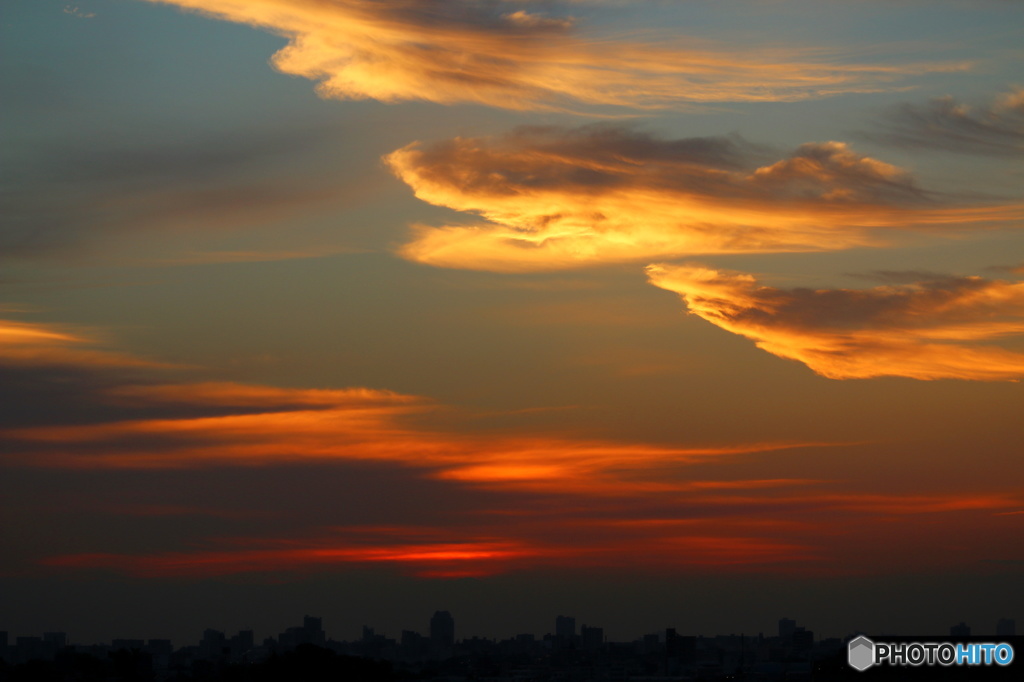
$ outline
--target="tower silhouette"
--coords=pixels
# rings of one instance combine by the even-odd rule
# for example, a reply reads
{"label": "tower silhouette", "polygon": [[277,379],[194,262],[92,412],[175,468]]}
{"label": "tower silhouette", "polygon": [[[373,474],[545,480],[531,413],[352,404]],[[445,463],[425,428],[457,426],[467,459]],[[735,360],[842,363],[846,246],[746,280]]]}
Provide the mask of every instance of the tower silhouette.
{"label": "tower silhouette", "polygon": [[454,619],[448,611],[436,611],[430,621],[430,638],[433,643],[437,645],[449,647],[454,644]]}

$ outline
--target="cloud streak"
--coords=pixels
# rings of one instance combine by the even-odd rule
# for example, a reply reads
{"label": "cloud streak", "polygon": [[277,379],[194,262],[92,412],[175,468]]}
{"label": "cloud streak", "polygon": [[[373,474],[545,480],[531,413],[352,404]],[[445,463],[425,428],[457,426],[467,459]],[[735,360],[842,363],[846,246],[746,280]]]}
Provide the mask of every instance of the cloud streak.
{"label": "cloud streak", "polygon": [[[864,493],[854,483],[806,475],[807,451],[866,446],[805,440],[664,445],[544,432],[473,431],[459,412],[419,397],[371,388],[309,389],[221,382],[172,383],[138,369],[130,376],[118,371],[128,360],[68,327],[9,322],[0,327],[0,347],[19,372],[53,372],[55,364],[101,377],[75,389],[91,409],[51,410],[32,425],[14,423],[0,430],[0,466],[11,472],[136,481],[123,492],[83,493],[64,502],[77,513],[106,515],[129,508],[133,517],[160,518],[195,516],[217,520],[218,534],[204,526],[146,550],[130,549],[105,539],[90,546],[80,543],[28,560],[56,571],[109,570],[149,579],[348,570],[362,565],[430,578],[484,576],[523,570],[636,568],[645,571],[733,571],[830,572],[869,568],[862,558],[849,563],[850,538],[834,534],[834,522],[856,520],[858,527],[874,527],[876,516],[884,516],[887,532],[925,532],[935,524],[923,518],[934,514],[987,515],[1020,509],[1019,495],[997,490]],[[173,483],[215,477],[215,470],[231,471],[230,486],[242,486],[264,476],[276,477],[303,470],[323,481],[332,495],[345,490],[346,472],[371,470],[394,488],[385,509],[359,506],[369,525],[354,525],[334,499],[307,519],[286,498],[253,512],[250,504],[231,507],[237,491],[215,493],[208,502]],[[972,280],[945,283],[957,295],[943,295],[938,284],[903,306],[867,299],[859,304],[880,319],[898,318],[904,311],[947,310],[944,334],[975,338],[982,332],[967,333],[970,320],[985,320],[992,330],[991,309],[1019,296],[1019,291]],[[428,487],[447,502],[440,509],[402,503],[403,486]],[[777,463],[771,476],[745,474],[741,462],[771,457]],[[792,320],[771,290],[746,294],[777,303],[774,314]],[[821,305],[844,319],[860,319],[835,303],[834,295]],[[37,392],[67,390],[66,380],[40,382]],[[91,354],[67,354],[78,346],[119,359],[101,362]],[[139,491],[157,483],[161,492],[152,498]],[[34,347],[41,353],[26,360],[19,353]]]}
{"label": "cloud streak", "polygon": [[831,250],[882,244],[878,229],[953,229],[973,224],[996,225],[1024,218],[1024,205],[964,206],[945,204],[938,195],[922,189],[908,171],[857,153],[841,142],[807,143],[780,159],[737,136],[666,140],[618,126],[598,125],[579,128],[523,128],[499,138],[459,138],[429,145],[411,144],[384,157],[394,173],[428,203],[479,215],[489,222],[467,225],[414,228],[412,240],[400,248],[402,257],[436,266],[510,272],[566,268],[701,254]]}
{"label": "cloud streak", "polygon": [[[421,397],[368,388],[322,389],[283,388],[227,382],[172,383],[111,375],[108,381],[93,382],[94,403],[109,405],[116,415],[146,414],[63,425],[50,419],[45,426],[0,429],[0,434],[8,445],[3,464],[81,469],[170,469],[342,462],[387,462],[421,470],[428,477],[482,487],[570,491],[589,494],[618,495],[633,491],[687,489],[688,483],[676,485],[644,476],[644,471],[717,457],[831,445],[826,443],[796,441],[716,444],[676,447],[598,439],[572,438],[546,433],[520,435],[463,433],[432,428],[421,423],[447,409]],[[103,375],[122,367],[153,368],[163,365],[97,347],[97,341],[61,326],[4,321],[0,326],[0,363],[28,370],[61,366]]]}
{"label": "cloud streak", "polygon": [[[46,256],[79,250],[105,237],[158,229],[186,230],[211,229],[222,231],[265,224],[283,218],[307,215],[367,193],[367,185],[339,189],[326,179],[309,173],[285,173],[281,167],[325,144],[326,136],[322,131],[300,129],[286,132],[274,131],[221,134],[132,148],[119,139],[68,140],[63,144],[37,150],[35,156],[1,178],[8,186],[0,201],[0,258]],[[343,251],[338,246],[315,253],[304,252],[191,254],[179,262],[229,262],[285,259]]]}
{"label": "cloud streak", "polygon": [[679,39],[656,45],[633,40],[580,36],[572,18],[549,16],[533,11],[528,2],[493,3],[458,0],[146,0],[176,6],[220,19],[253,26],[287,37],[288,45],[273,56],[272,65],[282,72],[315,80],[320,96],[341,99],[376,99],[385,102],[423,100],[445,104],[468,102],[518,110],[560,108],[570,104],[655,108],[691,102],[792,101],[852,92],[870,92],[893,87],[893,82],[914,74],[970,68],[968,64],[842,64],[841,56],[822,48],[776,48],[744,51],[690,39],[683,48]]}
{"label": "cloud streak", "polygon": [[0,318],[0,367],[31,367],[54,366],[103,368],[151,368],[166,367],[170,365],[110,350],[97,348],[98,340],[77,329],[60,325],[32,323]]}
{"label": "cloud streak", "polygon": [[417,426],[417,417],[441,408],[419,397],[363,388],[327,390],[289,389],[226,383],[131,385],[105,389],[105,398],[121,404],[203,407],[209,413],[198,416],[121,420],[98,423],[7,429],[0,432],[9,443],[22,443],[6,456],[7,464],[85,469],[165,469],[359,462],[384,462],[419,469],[425,476],[475,487],[616,496],[645,491],[691,490],[692,483],[659,480],[660,469],[711,458],[829,444],[812,442],[775,442],[676,447],[546,435],[460,434]]}
{"label": "cloud streak", "polygon": [[588,547],[546,546],[506,540],[467,540],[458,542],[363,546],[324,542],[312,546],[291,542],[292,548],[278,548],[183,552],[143,555],[92,553],[52,556],[42,562],[44,566],[69,569],[111,569],[137,577],[152,578],[210,577],[241,573],[304,572],[348,565],[391,566],[420,577],[431,578],[481,577],[540,565],[572,567],[616,564],[634,551],[643,551],[661,567],[763,568],[766,564],[793,563],[812,559],[813,555],[801,545],[753,537],[713,537],[684,535],[638,544],[593,545]]}
{"label": "cloud streak", "polygon": [[[1020,499],[1006,494],[902,495],[809,492],[802,494],[783,484],[777,493],[768,495],[638,496],[625,505],[620,500],[610,505],[598,498],[588,498],[584,507],[563,496],[551,495],[528,507],[482,509],[445,525],[351,526],[315,529],[298,537],[239,536],[210,538],[182,550],[145,553],[87,552],[51,555],[39,562],[46,567],[68,570],[102,569],[145,578],[200,578],[247,573],[304,573],[370,565],[428,578],[478,577],[541,568],[593,569],[638,568],[647,573],[663,571],[746,571],[815,574],[871,570],[863,555],[877,555],[877,518],[882,518],[885,532],[892,532],[895,524],[905,532],[935,532],[934,515],[982,516],[1017,507]],[[833,524],[847,522],[865,531],[867,542],[845,533],[836,535]]]}
{"label": "cloud streak", "polygon": [[61,568],[99,568],[114,569],[137,577],[154,578],[208,577],[244,573],[321,570],[332,567],[363,564],[383,566],[392,565],[418,576],[435,578],[478,577],[506,571],[516,563],[536,558],[546,552],[542,549],[504,540],[466,540],[459,542],[357,545],[334,539],[308,543],[289,541],[268,541],[269,547],[257,549],[240,548],[212,551],[172,552],[148,555],[93,553],[54,556],[43,561],[43,565]]}
{"label": "cloud streak", "polygon": [[933,149],[951,152],[999,157],[1024,157],[1024,88],[1018,87],[1000,95],[986,106],[973,107],[950,96],[934,99],[924,105],[906,103],[892,111],[878,121],[879,132],[866,134],[867,138],[887,144],[911,149]]}
{"label": "cloud streak", "polygon": [[895,376],[925,380],[949,378],[986,381],[1017,380],[1024,376],[1024,353],[998,348],[990,343],[1024,335],[1024,283],[971,277],[951,277],[909,284],[882,286],[867,290],[781,289],[759,285],[751,275],[722,272],[699,266],[652,265],[646,268],[651,284],[681,295],[690,312],[730,332],[755,340],[757,347],[778,356],[802,362],[818,374],[835,380]]}

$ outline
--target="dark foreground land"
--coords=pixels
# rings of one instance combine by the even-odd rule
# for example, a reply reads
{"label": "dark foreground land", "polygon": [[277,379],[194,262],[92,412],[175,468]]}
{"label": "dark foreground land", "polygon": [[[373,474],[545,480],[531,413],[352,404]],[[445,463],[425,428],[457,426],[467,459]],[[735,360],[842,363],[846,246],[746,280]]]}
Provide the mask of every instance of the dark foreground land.
{"label": "dark foreground land", "polygon": [[390,662],[341,654],[317,645],[303,644],[290,651],[274,654],[260,662],[219,664],[208,661],[195,661],[186,669],[154,672],[150,653],[124,650],[111,652],[104,657],[69,650],[48,661],[34,660],[14,665],[0,661],[0,682],[387,682],[438,681],[525,682],[545,680],[555,682],[670,682],[744,680],[875,682],[894,680],[936,680],[985,681],[1021,680],[1022,663],[1018,661],[1007,667],[894,667],[878,666],[859,673],[848,666],[845,651],[839,651],[815,661],[809,668],[782,668],[771,671],[741,668],[730,673],[694,670],[667,676],[652,662],[646,671],[629,671],[603,657],[578,656],[546,661],[520,659],[513,661],[474,656],[458,657],[411,669],[396,666]]}

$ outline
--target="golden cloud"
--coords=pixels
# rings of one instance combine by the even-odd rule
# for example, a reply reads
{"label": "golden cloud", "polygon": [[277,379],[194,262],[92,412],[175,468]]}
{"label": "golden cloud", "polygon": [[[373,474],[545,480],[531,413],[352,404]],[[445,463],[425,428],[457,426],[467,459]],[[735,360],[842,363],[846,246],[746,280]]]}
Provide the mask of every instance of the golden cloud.
{"label": "golden cloud", "polygon": [[971,277],[949,277],[909,284],[887,285],[865,290],[781,289],[759,285],[751,275],[721,272],[698,266],[651,265],[646,269],[652,285],[680,294],[690,312],[726,330],[754,340],[759,348],[778,356],[802,362],[818,374],[832,379],[846,379],[897,376],[924,380],[950,378],[977,380],[1016,380],[1024,376],[1024,354],[992,346],[990,342],[1024,334],[1024,283]]}
{"label": "golden cloud", "polygon": [[414,228],[413,239],[399,250],[408,259],[437,266],[511,272],[565,268],[700,254],[830,250],[881,244],[878,229],[949,228],[978,223],[997,224],[1024,218],[1024,205],[964,206],[944,204],[937,195],[919,188],[908,171],[857,153],[841,142],[807,143],[782,160],[766,161],[766,151],[735,136],[664,140],[621,127],[601,125],[575,129],[523,128],[501,138],[455,139],[427,146],[413,144],[389,154],[385,159],[395,173],[425,202],[483,216],[489,222],[471,225]]}
{"label": "golden cloud", "polygon": [[279,71],[315,80],[320,96],[340,99],[425,100],[444,104],[470,102],[513,109],[557,108],[569,102],[642,108],[663,107],[685,102],[792,101],[843,93],[876,91],[910,74],[967,69],[969,64],[840,64],[841,55],[822,48],[738,50],[734,47],[708,47],[705,41],[687,40],[691,47],[664,44],[654,45],[614,38],[580,37],[574,30],[574,20],[515,8],[516,2],[496,3],[461,0],[147,0],[195,11],[220,19],[251,25],[287,37],[288,45],[273,56],[272,63]]}

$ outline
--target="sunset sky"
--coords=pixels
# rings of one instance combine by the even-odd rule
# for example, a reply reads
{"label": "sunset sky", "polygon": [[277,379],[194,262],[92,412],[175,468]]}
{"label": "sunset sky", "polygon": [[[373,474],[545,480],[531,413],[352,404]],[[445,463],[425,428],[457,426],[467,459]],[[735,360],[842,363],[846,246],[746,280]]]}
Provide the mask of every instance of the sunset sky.
{"label": "sunset sky", "polygon": [[0,264],[0,629],[19,636],[63,629],[75,643],[130,636],[195,641],[205,627],[270,635],[308,614],[322,616],[330,637],[354,640],[365,623],[394,638],[444,608],[456,618],[456,638],[550,632],[559,613],[624,640],[672,626],[682,633],[772,633],[784,615],[822,635],[940,633],[961,620],[987,635],[1001,616],[1024,620],[1024,36],[1024,2],[1012,0],[30,0],[0,4],[0,111],[3,129]]}

